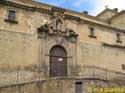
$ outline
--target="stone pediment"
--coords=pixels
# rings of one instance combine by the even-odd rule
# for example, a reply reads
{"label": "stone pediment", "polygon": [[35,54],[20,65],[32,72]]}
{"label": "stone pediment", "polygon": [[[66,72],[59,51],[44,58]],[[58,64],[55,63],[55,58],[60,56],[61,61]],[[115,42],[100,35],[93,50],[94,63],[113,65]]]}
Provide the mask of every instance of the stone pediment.
{"label": "stone pediment", "polygon": [[60,30],[56,29],[56,30],[53,28],[51,24],[46,24],[44,25],[39,28],[38,29],[38,33],[40,34],[44,33],[45,34],[51,35],[55,36],[53,35],[58,36],[67,37],[72,38],[70,37],[74,38],[77,38],[78,37],[78,33],[77,35],[73,29],[68,29],[70,28],[65,29],[65,31]]}

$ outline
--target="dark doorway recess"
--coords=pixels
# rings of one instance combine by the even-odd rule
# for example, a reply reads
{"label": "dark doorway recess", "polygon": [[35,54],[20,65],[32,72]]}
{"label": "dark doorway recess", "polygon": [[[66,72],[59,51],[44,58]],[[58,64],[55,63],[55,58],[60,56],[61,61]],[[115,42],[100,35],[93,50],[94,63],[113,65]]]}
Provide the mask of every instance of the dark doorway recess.
{"label": "dark doorway recess", "polygon": [[52,47],[52,49],[50,51],[50,77],[66,77],[67,75],[67,54],[66,50],[62,47],[57,45],[57,46]]}

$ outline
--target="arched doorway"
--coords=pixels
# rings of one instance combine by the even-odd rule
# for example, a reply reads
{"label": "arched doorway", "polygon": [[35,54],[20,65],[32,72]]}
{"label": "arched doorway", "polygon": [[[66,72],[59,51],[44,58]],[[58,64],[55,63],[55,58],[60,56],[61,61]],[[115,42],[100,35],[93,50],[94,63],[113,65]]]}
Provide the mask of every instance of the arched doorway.
{"label": "arched doorway", "polygon": [[59,46],[54,46],[50,51],[50,77],[66,77],[67,75],[67,53],[65,49],[63,47]]}

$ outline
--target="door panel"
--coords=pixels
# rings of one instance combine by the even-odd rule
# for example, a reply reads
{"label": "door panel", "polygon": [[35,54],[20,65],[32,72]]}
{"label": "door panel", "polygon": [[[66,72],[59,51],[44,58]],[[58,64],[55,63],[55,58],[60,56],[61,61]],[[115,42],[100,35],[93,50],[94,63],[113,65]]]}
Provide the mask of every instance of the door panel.
{"label": "door panel", "polygon": [[57,76],[63,77],[67,76],[67,54],[65,50],[61,47],[60,46],[56,46],[52,48],[50,52],[50,77],[59,77]]}

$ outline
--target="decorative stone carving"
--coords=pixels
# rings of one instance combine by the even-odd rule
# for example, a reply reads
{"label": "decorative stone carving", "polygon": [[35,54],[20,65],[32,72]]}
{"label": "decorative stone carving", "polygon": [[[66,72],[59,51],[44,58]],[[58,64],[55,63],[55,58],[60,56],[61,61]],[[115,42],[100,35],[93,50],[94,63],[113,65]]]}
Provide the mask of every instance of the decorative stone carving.
{"label": "decorative stone carving", "polygon": [[56,21],[56,30],[62,31],[63,29],[62,25],[63,27],[63,22],[59,19],[57,20]]}
{"label": "decorative stone carving", "polygon": [[78,37],[78,33],[77,35],[74,30],[70,29],[66,29],[68,30],[65,32],[69,32],[69,36],[72,37],[77,38]]}
{"label": "decorative stone carving", "polygon": [[64,13],[63,9],[57,8],[52,8],[51,12],[52,10],[52,19],[51,17],[52,21],[52,25],[54,30],[63,31],[67,30],[66,29],[66,27],[65,20]]}
{"label": "decorative stone carving", "polygon": [[39,28],[38,29],[38,33],[44,32],[45,33],[49,32],[49,26],[50,25],[46,24],[44,25]]}
{"label": "decorative stone carving", "polygon": [[77,35],[74,30],[70,29],[67,28],[65,31],[55,30],[53,28],[50,23],[50,25],[48,24],[46,24],[44,25],[39,28],[38,29],[38,33],[40,34],[45,33],[49,35],[54,35],[58,36],[67,37],[77,38],[78,37],[78,33]]}
{"label": "decorative stone carving", "polygon": [[59,36],[55,38],[55,40],[58,45],[62,45],[62,44],[64,41],[64,37],[59,37]]}
{"label": "decorative stone carving", "polygon": [[55,8],[51,10],[52,12],[52,20],[50,24],[45,24],[39,28],[38,29],[39,36],[42,35],[47,34],[45,35],[53,36],[51,35],[56,36],[57,40],[56,40],[58,43],[63,41],[64,37],[67,38],[71,38],[71,40],[75,41],[78,36],[78,33],[77,35],[73,29],[71,29],[67,28],[65,21],[64,12],[63,10],[56,8],[58,9]]}

